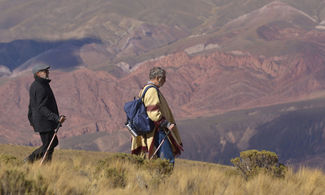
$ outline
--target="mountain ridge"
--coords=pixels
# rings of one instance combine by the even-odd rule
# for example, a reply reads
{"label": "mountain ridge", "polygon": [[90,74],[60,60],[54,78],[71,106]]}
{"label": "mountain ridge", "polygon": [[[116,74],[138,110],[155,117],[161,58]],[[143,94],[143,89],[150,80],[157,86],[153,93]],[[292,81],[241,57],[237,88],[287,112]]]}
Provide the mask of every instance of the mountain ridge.
{"label": "mountain ridge", "polygon": [[[278,1],[264,0],[239,0],[225,1],[221,0],[179,1],[164,0],[154,4],[150,1],[114,0],[109,2],[102,0],[90,3],[84,0],[46,2],[37,0],[22,3],[5,0],[0,3],[0,93],[2,103],[0,107],[1,114],[0,119],[0,143],[11,143],[29,145],[36,145],[40,142],[37,134],[33,134],[27,120],[28,88],[33,80],[30,69],[37,61],[51,64],[51,85],[58,101],[60,113],[67,115],[68,119],[60,133],[60,139],[70,141],[79,147],[83,147],[81,143],[76,143],[73,137],[84,139],[89,135],[89,148],[107,150],[111,147],[115,150],[123,150],[127,148],[128,132],[123,126],[125,118],[122,109],[124,102],[131,100],[147,81],[149,69],[154,66],[161,66],[167,70],[167,81],[162,90],[172,109],[177,121],[183,121],[200,117],[203,121],[210,116],[237,110],[260,108],[267,106],[306,100],[313,96],[324,97],[325,33],[322,29],[325,19],[325,4],[320,0],[303,1],[289,0]],[[206,126],[207,135],[199,136],[196,131],[184,136],[185,142],[191,140],[198,145],[192,153],[184,155],[189,158],[203,158],[203,153],[209,154],[206,159],[225,162],[237,151],[250,146],[249,140],[264,130],[251,127],[243,127],[244,135],[242,139],[237,139],[241,133],[222,131]],[[310,156],[315,159],[322,158],[322,152],[316,148],[311,147]],[[211,135],[219,135],[218,142],[213,145],[204,145]],[[105,146],[105,140],[121,147]],[[277,124],[269,127],[277,127],[283,120],[278,120]],[[274,119],[269,115],[265,115],[268,120]],[[318,125],[318,131],[322,131],[322,125]],[[118,139],[114,140],[113,134],[117,134]],[[300,162],[309,160],[306,152],[306,158]],[[97,139],[101,134],[105,139]],[[280,128],[288,128],[284,124]]]}

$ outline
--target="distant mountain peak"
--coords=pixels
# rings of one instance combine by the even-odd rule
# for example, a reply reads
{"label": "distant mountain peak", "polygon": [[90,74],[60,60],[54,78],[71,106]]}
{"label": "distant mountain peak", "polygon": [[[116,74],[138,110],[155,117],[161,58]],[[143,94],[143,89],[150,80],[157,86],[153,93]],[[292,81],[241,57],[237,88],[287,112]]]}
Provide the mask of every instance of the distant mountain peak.
{"label": "distant mountain peak", "polygon": [[317,20],[306,13],[287,4],[283,2],[278,1],[274,1],[266,5],[261,8],[241,16],[231,21],[227,24],[224,26],[227,28],[231,28],[246,27],[246,28],[254,26],[268,23],[274,21],[285,21],[295,23],[299,23],[299,21],[295,18],[303,19],[305,23],[308,23],[308,25],[312,25],[311,24],[315,25],[318,23]]}

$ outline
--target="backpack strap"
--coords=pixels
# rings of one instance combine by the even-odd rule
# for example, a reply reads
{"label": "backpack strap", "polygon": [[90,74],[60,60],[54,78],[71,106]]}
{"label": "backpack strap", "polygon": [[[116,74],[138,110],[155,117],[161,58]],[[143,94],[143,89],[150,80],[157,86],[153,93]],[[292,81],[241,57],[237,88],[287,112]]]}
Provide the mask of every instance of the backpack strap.
{"label": "backpack strap", "polygon": [[144,89],[144,90],[142,94],[141,99],[143,99],[146,93],[149,88],[153,87],[157,90],[158,94],[158,98],[160,98],[159,92],[160,94],[158,87],[157,87],[154,85],[150,85],[148,86]]}

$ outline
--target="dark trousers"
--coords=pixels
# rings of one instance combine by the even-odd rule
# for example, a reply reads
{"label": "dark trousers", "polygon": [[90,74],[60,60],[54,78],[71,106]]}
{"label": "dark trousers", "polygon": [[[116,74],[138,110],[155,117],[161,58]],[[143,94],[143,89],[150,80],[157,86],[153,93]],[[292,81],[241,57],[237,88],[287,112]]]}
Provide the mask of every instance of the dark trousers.
{"label": "dark trousers", "polygon": [[175,162],[175,159],[174,154],[173,154],[171,145],[167,137],[166,138],[165,137],[166,136],[166,135],[165,131],[161,130],[160,130],[157,132],[156,133],[154,141],[155,147],[158,148],[158,147],[163,140],[165,138],[165,141],[164,142],[160,148],[157,153],[157,156],[162,159],[167,159],[173,166]]}
{"label": "dark trousers", "polygon": [[[40,133],[40,135],[42,142],[42,146],[38,148],[34,151],[28,156],[28,160],[29,162],[33,162],[36,160],[41,159],[44,155],[49,145],[54,134],[54,131],[50,131],[52,132],[44,132]],[[50,147],[46,157],[44,161],[48,162],[51,161],[54,150],[54,149],[58,144],[58,140],[56,135]]]}

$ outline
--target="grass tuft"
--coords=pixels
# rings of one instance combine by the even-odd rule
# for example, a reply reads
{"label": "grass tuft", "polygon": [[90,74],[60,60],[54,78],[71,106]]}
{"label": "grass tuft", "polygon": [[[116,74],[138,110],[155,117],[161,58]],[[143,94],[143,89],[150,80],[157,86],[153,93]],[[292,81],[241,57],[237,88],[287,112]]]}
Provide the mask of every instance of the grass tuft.
{"label": "grass tuft", "polygon": [[289,167],[285,173],[285,177],[279,178],[262,172],[246,181],[234,167],[220,165],[216,164],[177,159],[174,168],[165,160],[157,159],[149,161],[140,157],[128,154],[112,154],[101,152],[97,152],[66,150],[56,150],[51,163],[40,166],[38,161],[33,164],[24,164],[22,160],[23,156],[27,156],[33,149],[29,147],[0,145],[0,194],[58,194],[62,195],[79,194],[162,194],[240,194],[276,194],[280,195],[291,194],[322,194],[325,190],[325,174],[320,170],[302,168],[295,172]]}

